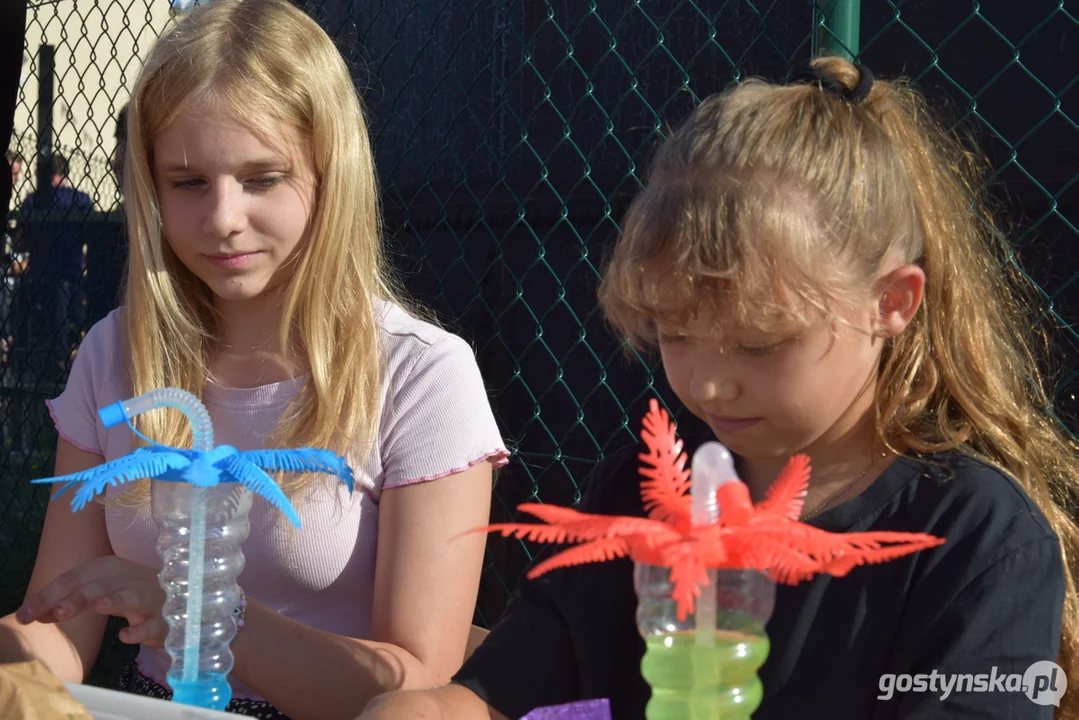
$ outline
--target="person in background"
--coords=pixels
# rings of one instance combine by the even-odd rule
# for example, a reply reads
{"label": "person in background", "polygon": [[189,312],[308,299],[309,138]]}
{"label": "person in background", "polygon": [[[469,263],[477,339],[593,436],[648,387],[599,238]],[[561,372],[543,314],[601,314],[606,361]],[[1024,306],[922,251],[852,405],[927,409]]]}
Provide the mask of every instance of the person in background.
{"label": "person in background", "polygon": [[108,164],[116,182],[117,194],[121,206],[123,201],[123,171],[127,140],[127,123],[128,105],[126,104],[117,112],[115,132],[115,145]]}
{"label": "person in background", "polygon": [[[4,225],[3,246],[0,257],[0,327],[0,365],[6,371],[10,357],[10,351],[14,342],[9,319],[14,294],[18,279],[26,267],[26,254],[16,252],[16,219],[10,216]],[[11,170],[12,192],[11,196],[13,203],[18,198],[26,167],[25,158],[19,153],[10,149],[5,152],[5,158]]]}
{"label": "person in background", "polygon": [[47,368],[48,375],[59,378],[70,363],[85,318],[86,298],[82,285],[86,259],[87,230],[84,216],[95,209],[91,196],[71,185],[69,160],[62,153],[54,153],[47,160],[48,185],[40,185],[20,203],[15,235],[15,250],[26,258],[18,298],[14,334],[29,353],[29,365]]}
{"label": "person in background", "polygon": [[69,176],[70,168],[68,159],[62,153],[54,153],[48,158],[47,169],[50,180],[48,190],[40,188],[25,198],[19,208],[23,214],[32,210],[44,210],[48,208],[90,210],[94,207],[93,201],[88,194],[73,187]]}
{"label": "person in background", "polygon": [[12,150],[5,151],[5,159],[10,167],[12,180],[12,198],[16,197],[22,180],[23,173],[25,169],[25,160],[22,155]]}

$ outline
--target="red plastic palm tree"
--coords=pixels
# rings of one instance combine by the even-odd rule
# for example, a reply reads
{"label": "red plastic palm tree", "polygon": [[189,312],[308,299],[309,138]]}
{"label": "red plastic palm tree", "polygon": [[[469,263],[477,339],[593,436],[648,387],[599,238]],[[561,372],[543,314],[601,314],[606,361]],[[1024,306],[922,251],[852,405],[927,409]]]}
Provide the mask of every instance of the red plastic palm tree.
{"label": "red plastic palm tree", "polygon": [[687,458],[673,422],[654,398],[644,419],[641,437],[649,452],[640,454],[641,495],[648,518],[587,514],[563,507],[534,503],[519,504],[518,510],[539,518],[543,523],[499,523],[472,532],[497,532],[540,543],[580,543],[535,566],[527,575],[531,579],[557,568],[629,557],[635,562],[668,567],[680,621],[692,612],[701,587],[708,585],[707,569],[755,569],[766,573],[776,581],[794,585],[821,572],[841,577],[860,564],[883,562],[945,543],[943,539],[924,534],[885,532],[835,534],[798,522],[810,474],[809,457],[800,454],[791,458],[761,502],[753,506],[746,485],[740,481],[723,483],[716,496],[722,514],[714,525],[693,525],[690,472],[685,466]]}

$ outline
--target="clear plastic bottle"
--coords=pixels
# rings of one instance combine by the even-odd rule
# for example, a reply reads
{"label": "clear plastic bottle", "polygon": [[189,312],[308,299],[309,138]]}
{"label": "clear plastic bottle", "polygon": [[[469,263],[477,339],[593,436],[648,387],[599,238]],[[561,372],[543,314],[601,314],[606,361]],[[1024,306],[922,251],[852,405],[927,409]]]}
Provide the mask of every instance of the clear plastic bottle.
{"label": "clear plastic bottle", "polygon": [[646,644],[646,652],[641,665],[642,674],[653,691],[646,709],[647,720],[740,720],[750,718],[761,702],[763,691],[757,672],[768,656],[770,645],[764,628],[774,609],[775,583],[763,574],[750,570],[729,570],[709,571],[715,586],[701,588],[702,592],[714,594],[716,612],[714,641],[709,643],[698,640],[696,618],[692,614],[679,622],[669,579],[670,568],[637,563],[635,567],[635,585],[638,597],[637,623]]}
{"label": "clear plastic bottle", "polygon": [[[248,514],[252,503],[252,493],[238,483],[227,483],[201,490],[184,482],[157,481],[152,484],[152,512],[158,527],[157,552],[163,560],[159,580],[167,595],[162,614],[169,627],[164,648],[172,660],[166,679],[174,693],[173,702],[221,710],[227,706],[232,694],[227,678],[234,664],[230,644],[237,630],[233,613],[240,599],[238,577],[244,566],[242,544],[249,534]],[[196,493],[203,494],[205,510],[205,546],[200,600],[189,596],[189,545],[192,497]],[[184,652],[192,640],[186,622],[189,603],[201,607],[200,622],[190,630],[197,632],[198,654]],[[197,657],[197,668],[188,668],[185,663],[187,657]]]}
{"label": "clear plastic bottle", "polygon": [[[164,646],[172,661],[166,679],[173,691],[173,702],[220,710],[229,704],[232,694],[227,677],[234,663],[229,644],[237,631],[233,611],[241,598],[237,581],[244,564],[241,547],[249,532],[248,514],[253,500],[249,490],[233,482],[203,488],[182,480],[158,480],[151,482],[151,510],[159,531],[156,549],[163,562],[158,579],[167,596],[162,614],[169,627]],[[182,412],[192,425],[192,450],[207,454],[214,449],[212,421],[204,404],[194,395],[178,388],[162,388],[100,409],[101,422],[108,428],[154,408],[173,408]],[[191,467],[197,472],[197,463],[211,460],[205,455]],[[214,472],[208,463],[202,472]]]}

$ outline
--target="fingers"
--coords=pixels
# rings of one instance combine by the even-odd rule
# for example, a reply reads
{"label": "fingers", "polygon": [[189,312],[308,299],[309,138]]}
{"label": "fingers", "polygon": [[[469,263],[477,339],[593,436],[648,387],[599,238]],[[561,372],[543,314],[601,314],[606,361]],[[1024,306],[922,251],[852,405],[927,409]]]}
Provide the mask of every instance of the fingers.
{"label": "fingers", "polygon": [[81,614],[99,598],[107,593],[105,585],[98,581],[86,581],[81,578],[67,578],[62,576],[24,604],[15,617],[24,624],[34,621],[41,622],[55,622],[69,620]]}
{"label": "fingers", "polygon": [[151,602],[156,599],[148,596],[156,589],[143,587],[148,583],[155,584],[152,572],[142,568],[143,573],[150,572],[148,578],[141,578],[138,567],[111,556],[98,559],[62,574],[37,593],[27,598],[16,614],[16,620],[24,625],[33,622],[55,622],[69,620],[88,610],[114,615],[141,615],[139,619],[152,611]]}
{"label": "fingers", "polygon": [[130,617],[132,615],[146,615],[148,604],[143,592],[134,587],[125,587],[111,593],[103,594],[93,601],[93,610],[101,614]]}
{"label": "fingers", "polygon": [[[51,617],[63,600],[82,584],[80,581],[81,567],[63,574],[58,577],[39,592],[27,598],[16,614],[16,619],[21,623],[26,624],[33,621],[40,621],[47,616]],[[65,614],[71,617],[70,613],[73,607],[69,602],[62,605]]]}
{"label": "fingers", "polygon": [[71,619],[85,611],[100,597],[106,593],[106,588],[99,582],[92,581],[76,589],[58,601],[52,610],[52,615],[59,621]]}
{"label": "fingers", "polygon": [[33,622],[52,623],[70,620],[85,612],[125,617],[131,625],[120,632],[120,640],[129,644],[143,644],[158,648],[162,647],[168,628],[160,613],[164,594],[157,582],[156,573],[151,569],[111,557],[96,560],[62,574],[44,588],[28,598],[16,614],[17,621],[24,625]]}
{"label": "fingers", "polygon": [[152,617],[139,624],[134,624],[122,629],[119,634],[119,639],[126,644],[144,644],[150,647],[161,648],[168,630],[167,623],[160,617]]}

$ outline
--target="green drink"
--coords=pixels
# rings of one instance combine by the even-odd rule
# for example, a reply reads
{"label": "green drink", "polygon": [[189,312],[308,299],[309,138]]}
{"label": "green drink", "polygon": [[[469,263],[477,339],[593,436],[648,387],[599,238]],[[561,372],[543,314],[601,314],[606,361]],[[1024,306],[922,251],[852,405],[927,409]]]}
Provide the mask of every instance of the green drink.
{"label": "green drink", "polygon": [[721,718],[749,718],[761,702],[763,691],[757,672],[766,659],[770,648],[767,636],[763,634],[747,634],[734,631],[720,630],[715,633],[715,644],[711,647],[697,644],[693,631],[677,632],[665,635],[652,635],[646,638],[646,653],[641,664],[642,674],[651,687],[652,695],[646,711],[648,720],[715,720]]}
{"label": "green drink", "polygon": [[697,598],[696,612],[705,613],[699,618],[691,613],[679,619],[677,603],[672,599],[668,568],[637,563],[635,567],[635,587],[638,597],[637,625],[647,647],[641,665],[642,676],[649,683],[652,693],[646,712],[647,720],[747,720],[762,702],[763,688],[757,674],[768,656],[770,645],[765,629],[774,605],[775,583],[765,575],[751,570],[709,570],[710,585],[701,587],[702,595]]}

